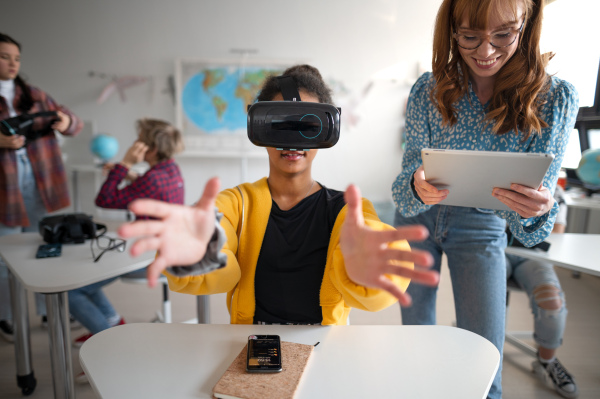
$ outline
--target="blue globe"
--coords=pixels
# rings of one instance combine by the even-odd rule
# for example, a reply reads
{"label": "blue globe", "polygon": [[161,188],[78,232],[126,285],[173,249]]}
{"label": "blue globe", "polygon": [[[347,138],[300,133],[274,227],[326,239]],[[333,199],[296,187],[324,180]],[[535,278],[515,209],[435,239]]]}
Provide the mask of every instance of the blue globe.
{"label": "blue globe", "polygon": [[588,149],[582,153],[582,157],[576,170],[576,173],[580,180],[588,184],[595,186],[600,185],[600,148],[595,149]]}
{"label": "blue globe", "polygon": [[119,145],[118,140],[114,137],[107,134],[98,134],[91,140],[90,149],[92,153],[103,161],[107,161],[114,157],[117,153],[119,149]]}

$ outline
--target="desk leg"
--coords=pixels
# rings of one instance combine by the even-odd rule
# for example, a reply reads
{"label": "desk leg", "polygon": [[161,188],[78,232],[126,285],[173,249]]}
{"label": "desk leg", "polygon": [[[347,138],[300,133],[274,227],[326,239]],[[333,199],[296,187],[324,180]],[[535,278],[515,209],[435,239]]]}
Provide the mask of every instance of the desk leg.
{"label": "desk leg", "polygon": [[31,351],[27,294],[26,290],[9,269],[8,272],[13,318],[15,354],[17,373],[17,381],[18,387],[22,389],[22,393],[26,396],[32,394],[36,386],[36,381],[32,367],[32,356]]}
{"label": "desk leg", "polygon": [[199,324],[210,324],[210,318],[209,299],[209,295],[197,295],[197,316]]}
{"label": "desk leg", "polygon": [[[588,233],[589,228],[588,224],[591,216],[591,211],[587,209],[575,207],[568,207],[568,214],[567,233],[579,233],[583,234]],[[581,277],[581,273],[577,271],[571,271],[572,277],[578,279]]]}
{"label": "desk leg", "polygon": [[70,327],[68,303],[68,292],[61,292],[56,293],[46,294],[46,302],[48,317],[48,326],[50,338],[50,348],[54,393],[55,399],[68,399],[75,398],[75,394],[71,354]]}

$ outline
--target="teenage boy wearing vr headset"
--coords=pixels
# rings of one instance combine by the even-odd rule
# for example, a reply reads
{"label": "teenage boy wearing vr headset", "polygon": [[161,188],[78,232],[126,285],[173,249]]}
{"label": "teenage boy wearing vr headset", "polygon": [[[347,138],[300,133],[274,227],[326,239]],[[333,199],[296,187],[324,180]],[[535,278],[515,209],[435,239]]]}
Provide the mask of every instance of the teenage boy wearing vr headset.
{"label": "teenage boy wearing vr headset", "polygon": [[[270,168],[269,176],[253,183],[245,183],[219,193],[219,182],[217,178],[209,180],[200,199],[195,206],[181,206],[148,200],[137,200],[129,207],[134,213],[152,216],[158,220],[135,222],[123,225],[118,232],[124,237],[145,236],[132,244],[131,253],[135,256],[145,251],[158,250],[157,257],[148,270],[149,283],[153,287],[159,274],[165,270],[171,290],[197,295],[226,292],[231,324],[346,324],[352,307],[376,312],[398,301],[403,305],[410,305],[410,298],[404,292],[410,280],[417,284],[436,285],[439,275],[426,269],[431,262],[431,255],[422,251],[411,251],[406,241],[423,240],[427,234],[422,226],[413,226],[397,230],[379,220],[371,203],[361,198],[359,189],[351,184],[344,193],[324,186],[312,178],[311,169],[317,149],[304,150],[302,141],[292,148],[282,149],[267,147]],[[288,68],[282,75],[292,80],[309,115],[311,103],[331,103],[330,91],[316,68],[306,65]],[[266,80],[258,97],[259,102],[284,100],[278,77],[271,77]]]}

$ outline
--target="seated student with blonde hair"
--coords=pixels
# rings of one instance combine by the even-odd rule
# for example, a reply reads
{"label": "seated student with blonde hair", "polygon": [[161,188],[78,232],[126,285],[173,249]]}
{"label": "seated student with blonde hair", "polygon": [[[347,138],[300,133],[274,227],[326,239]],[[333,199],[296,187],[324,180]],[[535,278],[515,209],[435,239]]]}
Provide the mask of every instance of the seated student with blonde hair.
{"label": "seated student with blonde hair", "polygon": [[[307,324],[346,325],[351,308],[378,311],[400,300],[403,305],[410,305],[410,298],[404,294],[409,282],[431,285],[437,284],[438,274],[413,264],[427,266],[432,260],[428,252],[412,251],[405,240],[423,240],[427,231],[419,225],[396,230],[380,221],[371,203],[361,197],[357,187],[351,185],[345,193],[326,187],[312,178],[312,164],[318,150],[291,150],[267,148],[269,160],[269,176],[252,183],[244,183],[219,193],[219,181],[215,177],[207,183],[202,197],[193,208],[147,200],[134,201],[129,208],[136,214],[155,216],[158,220],[133,222],[122,226],[118,232],[124,237],[145,236],[130,247],[134,256],[146,251],[158,250],[157,258],[148,269],[150,285],[155,284],[157,277],[165,268],[171,290],[194,295],[202,295],[226,292],[231,324]],[[317,69],[308,65],[299,65],[287,69],[281,78],[292,78],[302,102],[332,103],[330,91]],[[283,101],[279,78],[272,76],[265,81],[257,101]],[[215,205],[220,213],[217,222]]]}
{"label": "seated student with blonde hair", "polygon": [[[118,164],[104,166],[109,172],[107,178],[94,201],[98,207],[117,209],[126,209],[131,201],[141,198],[149,198],[175,204],[184,204],[184,184],[179,168],[172,157],[183,148],[181,132],[170,124],[160,120],[144,118],[137,121],[138,137]],[[69,294],[69,307],[72,314],[90,332],[75,339],[74,344],[77,348],[93,335],[115,325],[124,324],[124,320],[115,310],[102,291],[102,287],[119,278],[115,277],[68,292]],[[140,176],[131,171],[132,166],[144,161],[151,167],[147,172]],[[132,183],[120,189],[119,185],[125,178]],[[138,270],[128,274],[139,274]]]}

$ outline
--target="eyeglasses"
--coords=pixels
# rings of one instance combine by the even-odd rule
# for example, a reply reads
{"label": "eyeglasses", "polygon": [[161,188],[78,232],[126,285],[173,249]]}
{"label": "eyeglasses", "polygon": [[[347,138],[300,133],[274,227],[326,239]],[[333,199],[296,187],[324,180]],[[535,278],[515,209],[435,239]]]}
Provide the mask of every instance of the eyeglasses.
{"label": "eyeglasses", "polygon": [[477,49],[483,42],[484,38],[487,38],[491,46],[498,48],[508,47],[514,43],[524,27],[525,18],[519,29],[511,29],[509,28],[494,32],[492,34],[464,33],[453,33],[453,36],[457,42],[458,46],[464,49],[471,50]]}
{"label": "eyeglasses", "polygon": [[[104,253],[108,251],[115,250],[119,252],[124,252],[126,248],[126,241],[122,239],[117,238],[113,238],[103,235],[98,236],[98,237],[91,239],[90,244],[92,254],[94,262],[98,262]],[[96,256],[96,251],[94,251],[95,246],[97,250],[101,250]]]}

